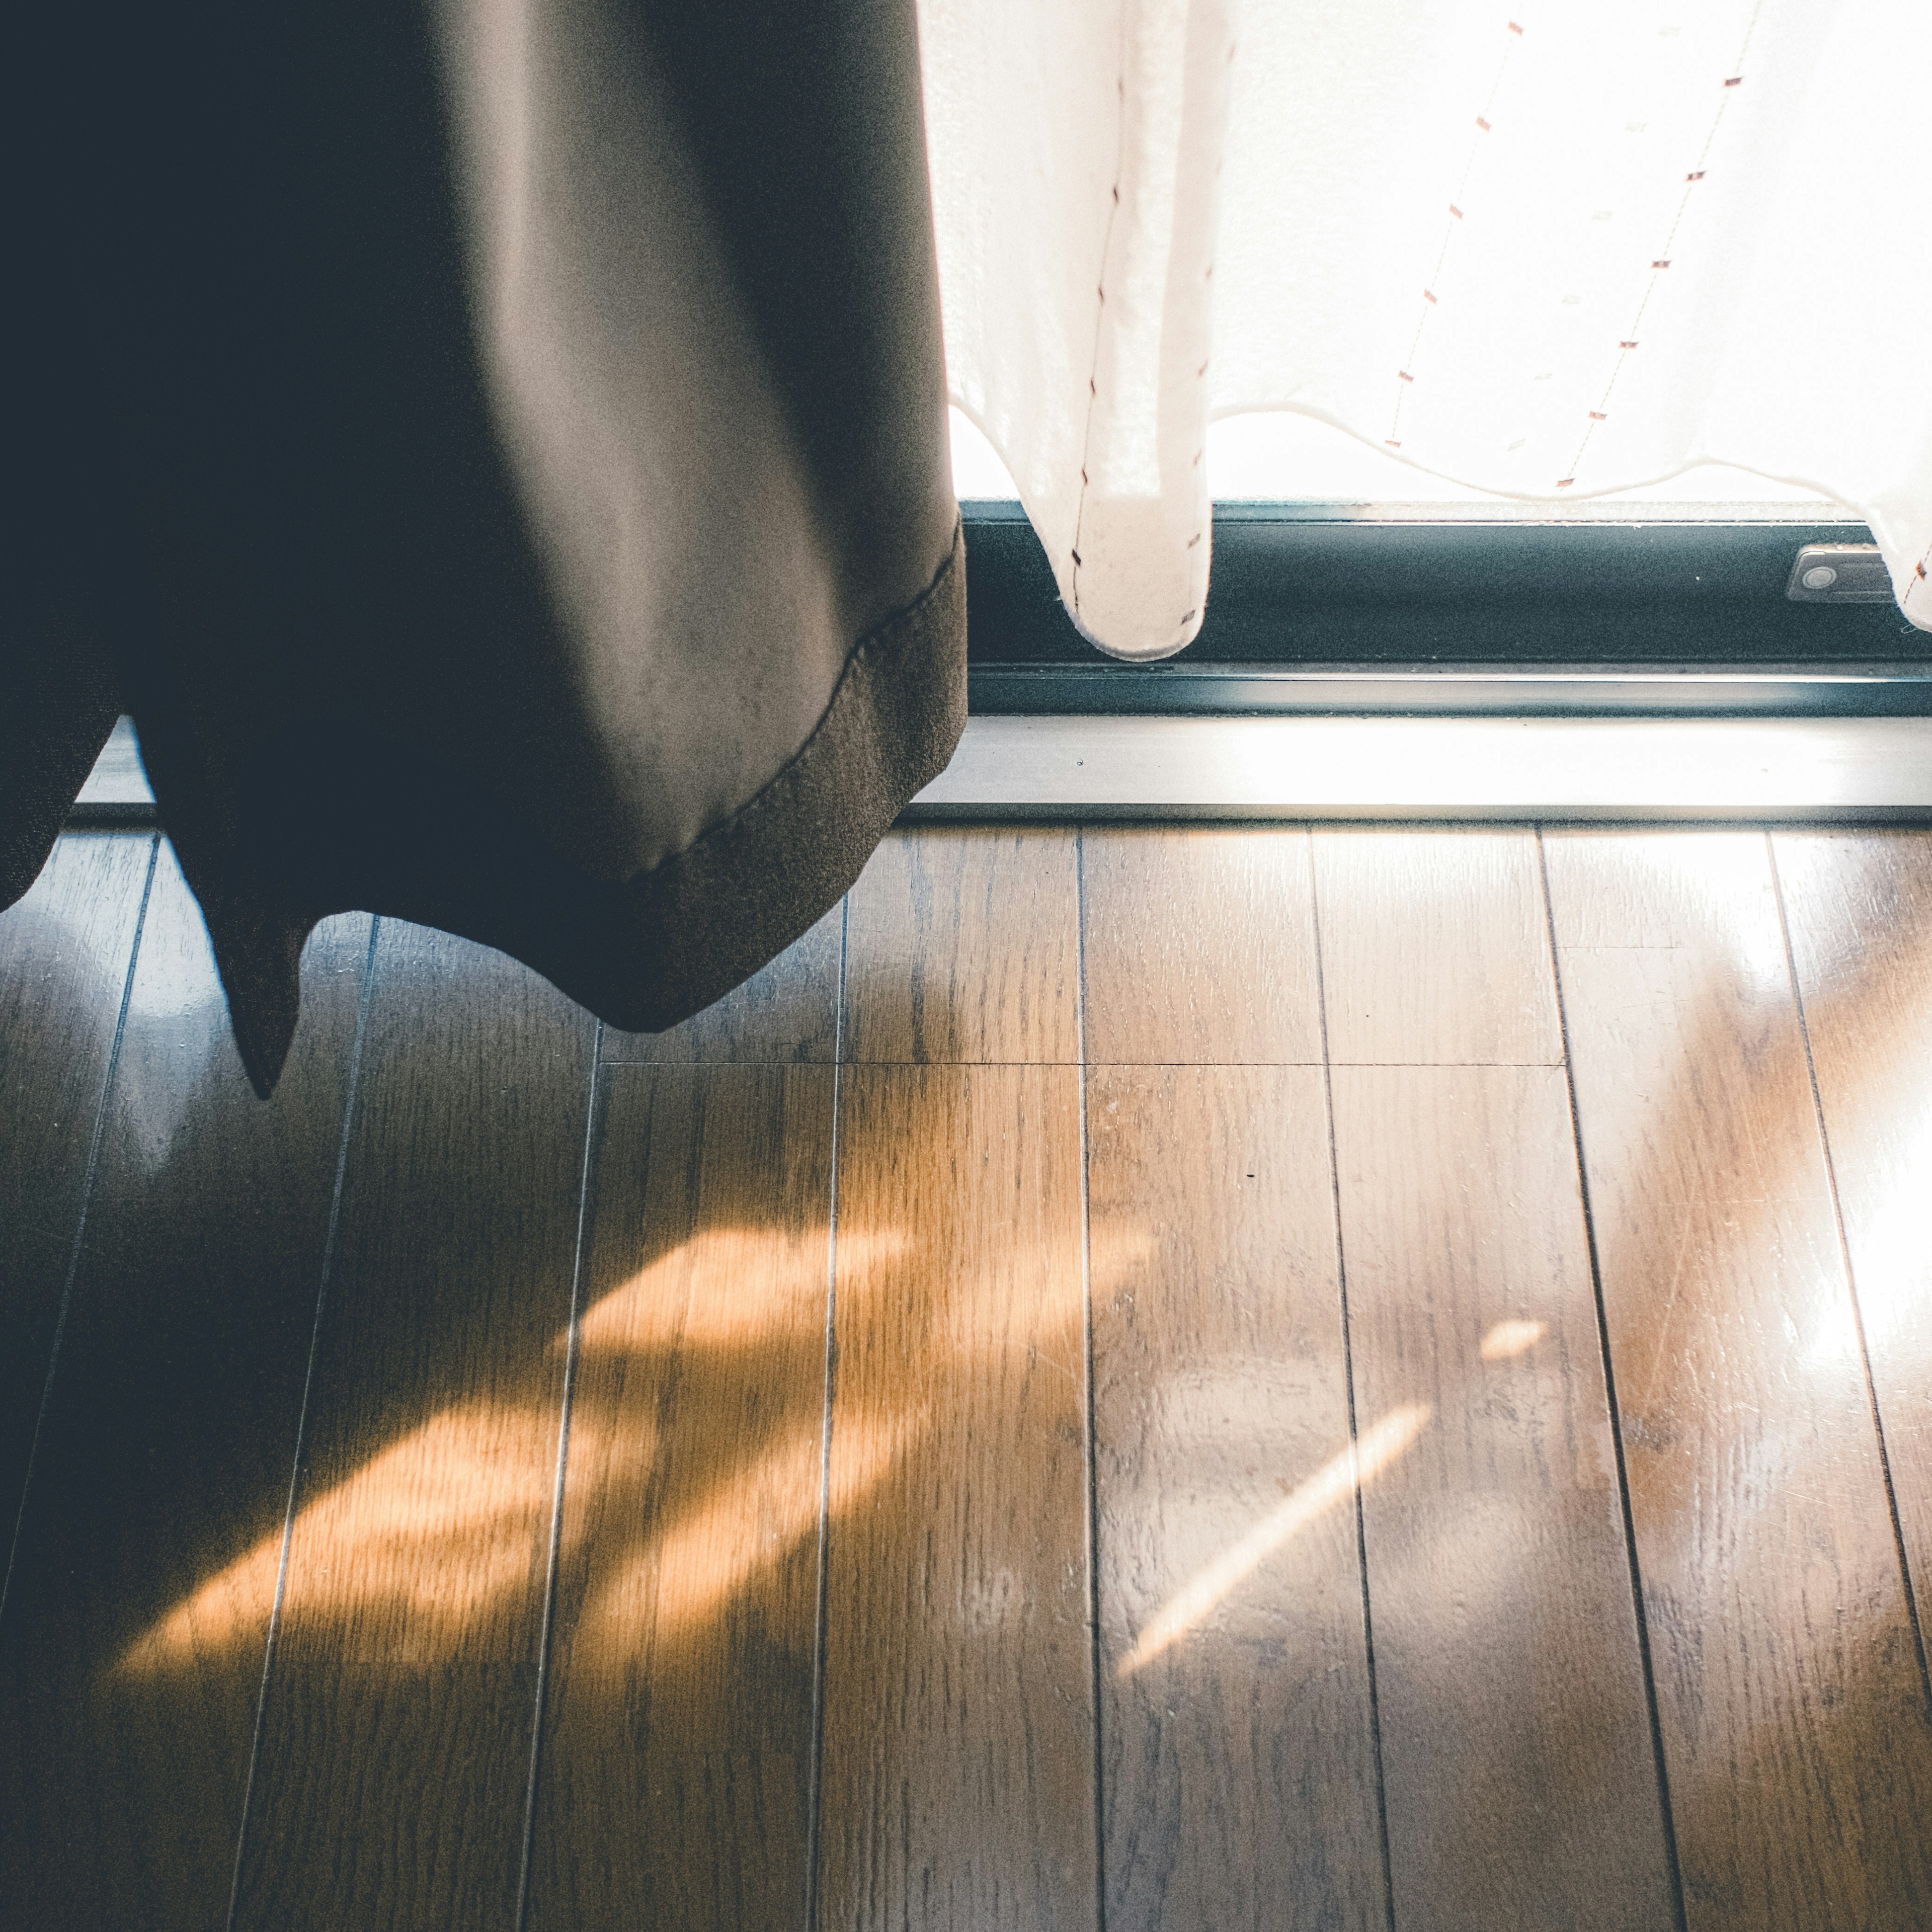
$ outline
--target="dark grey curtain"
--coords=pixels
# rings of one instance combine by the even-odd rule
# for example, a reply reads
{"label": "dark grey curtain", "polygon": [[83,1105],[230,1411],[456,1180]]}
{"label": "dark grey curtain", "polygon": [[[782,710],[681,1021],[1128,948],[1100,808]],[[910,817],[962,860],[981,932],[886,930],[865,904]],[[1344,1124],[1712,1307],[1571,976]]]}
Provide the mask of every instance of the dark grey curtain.
{"label": "dark grey curtain", "polygon": [[964,567],[947,466],[941,348],[912,0],[625,4],[625,0],[472,0],[249,8],[184,4],[43,22],[16,50],[8,115],[16,309],[12,469],[29,496],[8,569],[0,704],[0,903],[27,889],[116,712],[133,712],[164,820],[206,914],[245,1064],[266,1091],[294,1030],[302,939],[330,911],[360,908],[428,922],[515,953],[616,1025],[657,1029],[698,1010],[756,969],[837,901],[903,802],[946,764],[964,717]]}

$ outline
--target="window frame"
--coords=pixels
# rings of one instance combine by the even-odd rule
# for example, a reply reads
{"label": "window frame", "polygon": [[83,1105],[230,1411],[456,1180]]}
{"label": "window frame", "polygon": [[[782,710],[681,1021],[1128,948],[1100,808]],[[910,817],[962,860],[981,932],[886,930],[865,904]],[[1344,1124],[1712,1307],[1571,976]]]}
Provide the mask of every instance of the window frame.
{"label": "window frame", "polygon": [[1234,502],[1215,506],[1212,588],[1201,636],[1178,656],[1149,665],[1109,659],[1079,635],[1061,604],[1048,560],[1017,501],[980,499],[963,503],[968,566],[970,710],[980,715],[1302,714],[1797,716],[1932,714],[1932,642],[1890,603],[1796,601],[1789,595],[1793,560],[1805,544],[1870,544],[1870,531],[1855,517],[1802,503],[1671,505],[1604,502],[1526,508],[1514,503],[1364,504]]}

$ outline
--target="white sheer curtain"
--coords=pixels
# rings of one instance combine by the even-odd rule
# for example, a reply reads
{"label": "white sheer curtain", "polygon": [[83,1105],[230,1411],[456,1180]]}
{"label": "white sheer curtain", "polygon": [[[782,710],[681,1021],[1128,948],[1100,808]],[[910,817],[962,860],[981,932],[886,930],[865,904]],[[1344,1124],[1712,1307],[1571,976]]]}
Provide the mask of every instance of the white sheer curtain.
{"label": "white sheer curtain", "polygon": [[1873,527],[1906,616],[1932,622],[1932,0],[920,0],[922,51],[950,387],[1006,463],[1082,630],[1114,655],[1157,658],[1193,638],[1209,591],[1208,423],[1252,410],[1300,412],[1442,478],[1529,500],[1582,499],[1721,463],[1842,501]]}

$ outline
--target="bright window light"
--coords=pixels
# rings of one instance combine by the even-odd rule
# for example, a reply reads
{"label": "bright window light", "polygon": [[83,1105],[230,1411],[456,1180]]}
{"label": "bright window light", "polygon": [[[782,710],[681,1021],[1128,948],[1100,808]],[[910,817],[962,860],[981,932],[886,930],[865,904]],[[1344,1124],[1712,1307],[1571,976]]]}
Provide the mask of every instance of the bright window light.
{"label": "bright window light", "polygon": [[963,501],[978,500],[1015,500],[1019,494],[1008,470],[988,438],[962,411],[955,406],[950,411],[952,474],[956,495]]}
{"label": "bright window light", "polygon": [[[1394,458],[1323,422],[1292,412],[1242,414],[1215,422],[1208,431],[1207,459],[1214,496],[1219,501],[1264,500],[1360,503],[1497,503],[1514,500],[1444,480]],[[1723,465],[1706,464],[1660,482],[1586,501],[1684,506],[1702,504],[1828,503],[1809,490]],[[956,406],[950,411],[954,487],[960,499],[1012,500],[1019,493],[992,443]],[[1522,502],[1526,518],[1543,512],[1542,502]]]}

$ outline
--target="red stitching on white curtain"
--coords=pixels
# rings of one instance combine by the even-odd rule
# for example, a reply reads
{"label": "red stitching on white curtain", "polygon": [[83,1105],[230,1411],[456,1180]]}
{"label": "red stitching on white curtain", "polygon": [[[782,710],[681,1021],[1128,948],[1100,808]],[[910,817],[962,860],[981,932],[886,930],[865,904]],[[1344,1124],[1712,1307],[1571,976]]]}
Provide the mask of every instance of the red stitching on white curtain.
{"label": "red stitching on white curtain", "polygon": [[1082,565],[1080,544],[1083,532],[1093,429],[1097,399],[1097,380],[1106,298],[1105,278],[1120,202],[1120,187],[1124,165],[1126,110],[1125,82],[1126,53],[1127,11],[1123,4],[1120,16],[1120,46],[1117,86],[1119,119],[1117,135],[1117,154],[1110,208],[1103,236],[1102,253],[1096,282],[1096,300],[1093,353],[1090,368],[1089,400],[1083,432],[1080,494],[1076,508],[1076,526],[1070,553],[1072,566],[1073,613],[1077,620],[1080,609],[1080,572]]}
{"label": "red stitching on white curtain", "polygon": [[1672,269],[1674,246],[1698,184],[1705,180],[1708,163],[1731,98],[1744,82],[1746,60],[1763,8],[1763,0],[1757,0],[1730,74],[1723,80],[1715,111],[1695,165],[1685,176],[1676,214],[1660,251],[1650,263],[1650,276],[1631,322],[1622,334],[1610,373],[1595,409],[1590,410],[1568,475],[1556,482],[1558,489],[1571,488],[1598,424],[1607,420],[1610,398],[1630,355],[1638,349],[1643,319],[1657,288],[1658,276]]}
{"label": "red stitching on white curtain", "polygon": [[[1083,432],[1080,494],[1076,508],[1076,530],[1070,553],[1073,566],[1073,613],[1077,620],[1080,612],[1080,574],[1084,565],[1079,546],[1084,531],[1085,502],[1090,486],[1089,470],[1094,417],[1097,401],[1097,377],[1106,299],[1106,274],[1120,203],[1121,178],[1124,173],[1126,114],[1126,83],[1127,15],[1124,5],[1121,14],[1120,52],[1116,88],[1120,112],[1114,176],[1103,242],[1101,263],[1096,284],[1096,302],[1094,351],[1090,366],[1089,400]],[[1204,380],[1210,362],[1204,359],[1195,372],[1196,381]],[[1185,547],[1190,550],[1198,544],[1205,532],[1197,530]],[[1197,616],[1198,606],[1186,612],[1179,622],[1183,627]],[[1196,451],[1192,461],[1197,467],[1204,458],[1204,446]],[[1226,62],[1232,64],[1237,48],[1232,41],[1227,47]],[[1204,279],[1212,280],[1214,265],[1210,262]]]}
{"label": "red stitching on white curtain", "polygon": [[1414,370],[1431,310],[1439,305],[1436,290],[1458,225],[1465,218],[1463,206],[1476,159],[1484,136],[1492,130],[1491,118],[1516,40],[1523,37],[1524,28],[1514,20],[1507,22],[1507,38],[1502,59],[1480,112],[1474,117],[1476,129],[1454,196],[1447,208],[1449,218],[1438,254],[1421,294],[1421,307],[1410,348],[1397,376],[1397,387],[1389,434],[1384,440],[1388,447],[1401,448],[1400,432],[1402,408],[1408,388],[1415,382]]}
{"label": "red stitching on white curtain", "polygon": [[1900,610],[1909,614],[1916,598],[1922,602],[1928,584],[1932,582],[1932,543],[1929,543],[1926,550],[1914,566],[1912,575],[1908,580],[1905,592],[1900,601]]}

